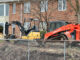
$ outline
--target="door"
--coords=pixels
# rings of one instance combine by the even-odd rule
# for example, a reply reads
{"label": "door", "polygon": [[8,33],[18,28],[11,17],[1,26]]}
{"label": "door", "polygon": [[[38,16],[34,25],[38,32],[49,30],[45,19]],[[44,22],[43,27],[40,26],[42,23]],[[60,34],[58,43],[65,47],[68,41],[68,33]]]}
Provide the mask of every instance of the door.
{"label": "door", "polygon": [[5,34],[5,23],[1,23],[0,21],[0,38],[4,38]]}

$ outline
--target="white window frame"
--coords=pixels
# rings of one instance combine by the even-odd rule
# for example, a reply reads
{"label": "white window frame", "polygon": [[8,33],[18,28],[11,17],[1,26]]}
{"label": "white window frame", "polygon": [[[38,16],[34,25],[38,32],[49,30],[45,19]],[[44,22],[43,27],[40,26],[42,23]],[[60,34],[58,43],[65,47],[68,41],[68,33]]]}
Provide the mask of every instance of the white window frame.
{"label": "white window frame", "polygon": [[40,10],[41,12],[45,12],[48,11],[48,0],[43,0],[42,2],[41,0],[40,6]]}
{"label": "white window frame", "polygon": [[[39,28],[41,31],[44,27],[45,31],[47,28],[47,24],[44,20],[43,22],[40,22],[39,24]],[[44,25],[46,26],[43,26]]]}
{"label": "white window frame", "polygon": [[4,5],[4,15],[2,16],[6,16],[6,3],[1,3],[0,5]]}
{"label": "white window frame", "polygon": [[62,3],[61,7],[63,8],[59,9],[60,7],[59,8],[60,3],[59,2],[61,1],[59,0],[58,1],[58,11],[65,11],[67,8],[67,1],[65,0],[65,8],[64,10],[64,1],[63,3],[64,0],[60,0],[62,1],[61,3]]}
{"label": "white window frame", "polygon": [[[12,8],[12,13],[15,14],[16,14],[16,3],[13,3]],[[14,10],[14,8],[15,8],[15,9]]]}
{"label": "white window frame", "polygon": [[24,5],[24,13],[30,13],[31,9],[30,11],[31,6],[31,2],[29,1],[27,2],[25,2]]}
{"label": "white window frame", "polygon": [[[30,28],[31,24],[30,22],[24,22],[24,26],[25,30],[28,30]],[[27,27],[26,28],[26,26],[27,26]]]}
{"label": "white window frame", "polygon": [[6,4],[4,4],[4,16],[6,16]]}

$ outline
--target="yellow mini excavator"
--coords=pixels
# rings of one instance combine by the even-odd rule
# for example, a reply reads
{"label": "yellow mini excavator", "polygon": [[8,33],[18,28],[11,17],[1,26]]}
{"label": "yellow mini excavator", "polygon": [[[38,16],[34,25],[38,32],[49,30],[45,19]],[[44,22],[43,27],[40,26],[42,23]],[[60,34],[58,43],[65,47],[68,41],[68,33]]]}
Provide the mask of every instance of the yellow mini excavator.
{"label": "yellow mini excavator", "polygon": [[13,34],[9,35],[8,31],[10,30],[8,30],[9,26],[14,25],[12,26],[17,25],[18,26],[22,34],[21,40],[22,39],[28,39],[29,40],[40,39],[40,32],[35,30],[36,28],[36,26],[34,26],[31,28],[27,30],[26,31],[22,24],[18,21],[14,21],[11,23],[6,22],[5,27],[6,32],[5,30],[6,35],[5,38],[8,39],[16,39],[15,30],[15,26],[13,29]]}

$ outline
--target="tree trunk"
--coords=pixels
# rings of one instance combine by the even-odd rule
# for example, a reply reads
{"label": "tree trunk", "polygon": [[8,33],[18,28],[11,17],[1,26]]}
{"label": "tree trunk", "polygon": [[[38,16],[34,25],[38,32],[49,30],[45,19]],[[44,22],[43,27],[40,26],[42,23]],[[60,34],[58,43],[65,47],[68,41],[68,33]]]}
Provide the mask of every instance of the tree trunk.
{"label": "tree trunk", "polygon": [[48,32],[49,28],[49,24],[50,23],[46,22],[47,23],[47,27],[46,32]]}

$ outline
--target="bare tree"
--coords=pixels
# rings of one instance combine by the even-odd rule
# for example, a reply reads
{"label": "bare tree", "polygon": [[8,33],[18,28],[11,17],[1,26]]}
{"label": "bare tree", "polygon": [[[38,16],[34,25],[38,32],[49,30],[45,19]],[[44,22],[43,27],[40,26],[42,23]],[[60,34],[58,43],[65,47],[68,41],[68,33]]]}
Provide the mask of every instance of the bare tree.
{"label": "bare tree", "polygon": [[79,4],[80,1],[78,0],[74,0],[75,1],[75,5],[73,2],[73,0],[69,0],[68,1],[73,9],[76,13],[77,19],[77,23],[80,23],[80,4],[79,6],[80,2]]}
{"label": "bare tree", "polygon": [[[53,7],[53,5],[57,0],[41,0],[36,2],[36,4],[33,3],[35,5],[31,8],[31,13],[34,16],[34,18],[36,18],[39,19],[40,22],[43,22],[43,21],[46,22],[46,26],[47,28],[46,28],[46,31],[48,31],[49,23],[48,23],[50,19],[54,16],[52,15],[54,10],[57,9],[57,7],[55,8]],[[48,1],[48,2],[46,2],[47,3],[49,4],[46,6],[46,4],[44,4],[44,7],[42,5],[40,5],[42,1],[43,1],[43,3],[45,3],[45,1]],[[43,7],[43,9],[45,9],[45,12],[41,12],[41,7]],[[42,26],[43,30],[45,30],[44,27]],[[48,9],[47,9],[48,8]],[[42,24],[43,25],[43,24]]]}

